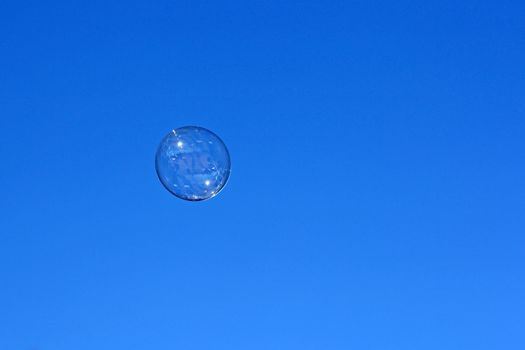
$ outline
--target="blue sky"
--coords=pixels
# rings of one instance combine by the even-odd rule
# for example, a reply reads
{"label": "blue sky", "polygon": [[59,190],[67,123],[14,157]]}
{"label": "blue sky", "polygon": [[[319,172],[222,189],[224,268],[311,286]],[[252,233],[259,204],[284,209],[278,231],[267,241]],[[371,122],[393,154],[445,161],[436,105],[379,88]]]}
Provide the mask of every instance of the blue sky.
{"label": "blue sky", "polygon": [[[0,152],[0,349],[46,350],[239,349],[403,349],[523,349],[525,345],[525,238],[525,133],[525,5],[520,1],[264,1],[130,1],[123,3],[100,1],[7,1],[0,2],[0,122],[2,137]],[[198,203],[185,202],[170,195],[157,180],[154,167],[155,147],[170,129],[188,124],[205,126],[218,134],[230,148],[233,170],[228,186],[214,200]]]}

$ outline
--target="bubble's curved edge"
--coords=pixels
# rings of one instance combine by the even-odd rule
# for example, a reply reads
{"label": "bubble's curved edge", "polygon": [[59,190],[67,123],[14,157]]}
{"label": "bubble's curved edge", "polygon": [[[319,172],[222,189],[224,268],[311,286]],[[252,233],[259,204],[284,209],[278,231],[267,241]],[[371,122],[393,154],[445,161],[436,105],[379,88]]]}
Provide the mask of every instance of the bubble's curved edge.
{"label": "bubble's curved edge", "polygon": [[[157,147],[155,154],[155,170],[157,177],[163,186],[169,193],[178,198],[186,201],[195,202],[203,202],[211,199],[215,197],[225,188],[229,181],[230,176],[232,171],[232,167],[231,156],[228,148],[224,142],[217,134],[210,130],[206,128],[199,126],[191,125],[187,125],[177,128],[173,129],[166,133],[162,139]],[[164,142],[167,137],[172,133],[176,135],[177,130],[184,129],[188,129],[193,128],[203,130],[213,135],[220,141],[224,148],[228,157],[228,172],[225,177],[224,184],[214,193],[210,196],[205,198],[200,198],[184,197],[177,194],[172,191],[165,182],[160,175],[159,167],[158,163],[159,155],[160,147]]]}

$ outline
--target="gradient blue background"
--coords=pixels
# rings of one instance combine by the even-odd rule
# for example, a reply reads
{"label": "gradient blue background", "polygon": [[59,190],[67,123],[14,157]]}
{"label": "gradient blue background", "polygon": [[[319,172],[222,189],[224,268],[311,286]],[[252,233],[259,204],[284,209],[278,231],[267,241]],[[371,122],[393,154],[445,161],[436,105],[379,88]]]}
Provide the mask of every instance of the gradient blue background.
{"label": "gradient blue background", "polygon": [[[525,120],[525,4],[521,1],[265,1],[173,1],[83,2],[1,1],[0,6],[0,168],[0,349],[10,350],[311,349],[525,349]],[[230,148],[234,169],[228,185],[218,197],[203,203],[184,202],[167,193],[154,173],[154,154],[159,140],[172,128],[189,124],[201,125],[217,132]]]}

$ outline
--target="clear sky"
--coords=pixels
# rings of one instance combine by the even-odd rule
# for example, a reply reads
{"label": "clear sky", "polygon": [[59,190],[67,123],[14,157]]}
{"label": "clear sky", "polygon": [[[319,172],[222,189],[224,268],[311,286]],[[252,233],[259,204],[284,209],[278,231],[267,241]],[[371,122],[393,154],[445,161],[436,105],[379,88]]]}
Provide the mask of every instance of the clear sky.
{"label": "clear sky", "polygon": [[[525,349],[525,306],[525,5],[523,1],[42,1],[0,1],[0,350],[205,350],[491,349]],[[214,199],[198,203],[185,202],[169,194],[155,176],[154,157],[157,144],[170,129],[185,125],[200,125],[216,132],[230,148],[233,170],[228,186]]]}

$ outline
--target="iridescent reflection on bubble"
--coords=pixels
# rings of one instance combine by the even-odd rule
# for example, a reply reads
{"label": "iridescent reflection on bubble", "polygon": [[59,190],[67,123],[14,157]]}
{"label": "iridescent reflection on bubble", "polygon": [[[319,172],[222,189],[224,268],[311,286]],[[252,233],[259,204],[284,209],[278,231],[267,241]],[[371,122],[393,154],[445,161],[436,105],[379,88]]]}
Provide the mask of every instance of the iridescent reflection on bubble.
{"label": "iridescent reflection on bubble", "polygon": [[216,134],[202,127],[187,126],[175,129],[165,136],[158,148],[156,154],[156,169],[159,179],[168,191],[182,199],[192,201],[200,201],[208,199],[216,195],[225,185],[230,174],[231,163],[229,153],[224,143]]}

